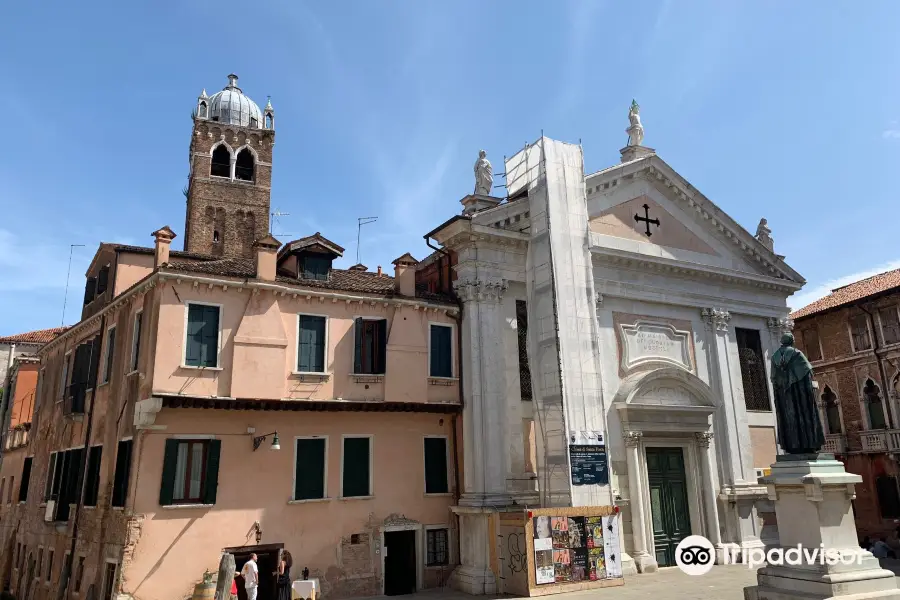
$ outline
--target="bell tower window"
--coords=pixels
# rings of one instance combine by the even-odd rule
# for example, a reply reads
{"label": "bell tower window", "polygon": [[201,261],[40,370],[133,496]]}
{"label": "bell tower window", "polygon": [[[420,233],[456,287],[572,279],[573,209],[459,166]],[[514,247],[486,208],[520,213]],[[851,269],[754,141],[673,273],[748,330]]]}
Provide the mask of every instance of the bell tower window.
{"label": "bell tower window", "polygon": [[272,129],[272,115],[270,114],[266,114],[265,117],[265,129]]}
{"label": "bell tower window", "polygon": [[213,152],[211,164],[211,175],[213,176],[230,178],[231,174],[231,155],[227,148],[223,145],[219,145]]}
{"label": "bell tower window", "polygon": [[198,116],[201,118],[207,118],[208,114],[208,107],[206,102],[201,102],[199,106]]}
{"label": "bell tower window", "polygon": [[235,175],[237,179],[245,181],[254,181],[254,158],[251,151],[247,148],[243,148],[237,156],[235,168]]}
{"label": "bell tower window", "polygon": [[219,232],[218,230],[214,230],[213,235],[213,243],[219,243],[220,239]]}

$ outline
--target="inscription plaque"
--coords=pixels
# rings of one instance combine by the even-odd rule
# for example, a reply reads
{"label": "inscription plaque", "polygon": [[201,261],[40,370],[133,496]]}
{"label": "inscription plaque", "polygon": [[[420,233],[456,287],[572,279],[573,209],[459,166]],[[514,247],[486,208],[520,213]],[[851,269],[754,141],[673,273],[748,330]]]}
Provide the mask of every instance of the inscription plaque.
{"label": "inscription plaque", "polygon": [[679,366],[692,371],[692,366],[690,350],[690,332],[679,330],[667,323],[642,320],[631,324],[620,324],[620,333],[622,356],[622,369],[627,370],[646,363],[666,363]]}

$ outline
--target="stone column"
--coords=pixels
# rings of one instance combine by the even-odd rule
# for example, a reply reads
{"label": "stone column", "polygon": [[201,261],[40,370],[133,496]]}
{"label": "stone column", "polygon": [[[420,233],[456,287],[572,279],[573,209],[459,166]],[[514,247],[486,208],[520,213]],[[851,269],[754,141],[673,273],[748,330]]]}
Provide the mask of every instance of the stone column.
{"label": "stone column", "polygon": [[633,552],[632,557],[639,572],[655,572],[658,568],[658,564],[653,556],[649,555],[646,532],[647,528],[647,522],[643,499],[643,493],[644,485],[641,476],[642,449],[641,444],[643,433],[639,431],[627,431],[624,436],[627,452],[627,467],[632,533]]}
{"label": "stone column", "polygon": [[[706,537],[710,540],[717,549],[717,555],[722,542],[719,525],[716,490],[714,486],[713,472],[710,459],[710,446],[713,436],[712,432],[699,432],[694,434],[697,441],[702,481],[702,501],[705,520]],[[719,563],[723,562],[719,556]]]}

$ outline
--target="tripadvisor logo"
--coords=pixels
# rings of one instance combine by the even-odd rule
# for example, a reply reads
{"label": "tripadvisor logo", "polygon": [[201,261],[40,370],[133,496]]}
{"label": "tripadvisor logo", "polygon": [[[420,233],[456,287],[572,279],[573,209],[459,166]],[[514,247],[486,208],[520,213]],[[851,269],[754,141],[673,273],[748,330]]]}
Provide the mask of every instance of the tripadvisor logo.
{"label": "tripadvisor logo", "polygon": [[[810,548],[799,545],[795,547],[782,548],[778,547],[767,550],[760,548],[745,549],[741,560],[738,556],[739,548],[722,548],[724,565],[745,563],[750,569],[766,564],[773,566],[846,565],[861,564],[864,551],[859,548],[836,549],[826,548],[822,545]],[[704,537],[693,535],[685,538],[676,546],[675,557],[677,566],[688,575],[704,575],[710,571],[715,562],[715,550],[713,544]]]}

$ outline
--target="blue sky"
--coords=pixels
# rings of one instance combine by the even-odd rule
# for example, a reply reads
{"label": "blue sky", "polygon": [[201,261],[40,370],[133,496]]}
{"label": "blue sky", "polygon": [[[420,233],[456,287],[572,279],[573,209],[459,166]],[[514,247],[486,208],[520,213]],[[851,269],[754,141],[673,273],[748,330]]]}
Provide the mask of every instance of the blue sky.
{"label": "blue sky", "polygon": [[460,210],[459,199],[473,188],[472,165],[483,147],[499,173],[502,159],[541,134],[583,144],[588,172],[617,163],[631,98],[641,103],[646,144],[751,232],[761,216],[768,217],[778,251],[809,280],[808,291],[790,302],[796,309],[840,282],[900,265],[896,235],[897,171],[900,160],[900,46],[896,34],[900,4],[892,2],[707,2],[493,1],[195,2],[58,2],[51,12],[41,3],[6,3],[0,16],[0,111],[4,113],[5,145],[0,170],[0,335],[60,324],[70,243],[87,245],[74,251],[66,324],[78,320],[85,269],[100,240],[150,245],[150,232],[167,223],[182,235],[191,110],[202,87],[211,94],[225,86],[228,72],[238,73],[243,91],[262,105],[271,94],[277,120],[272,204],[285,213],[275,232],[303,236],[318,231],[347,248],[343,266],[355,263],[356,217],[379,216],[379,222],[363,228],[362,261],[373,269],[408,251],[420,259],[428,253],[421,236]]}

